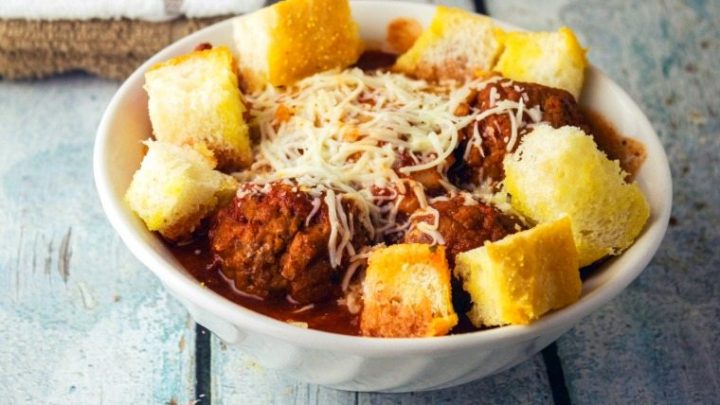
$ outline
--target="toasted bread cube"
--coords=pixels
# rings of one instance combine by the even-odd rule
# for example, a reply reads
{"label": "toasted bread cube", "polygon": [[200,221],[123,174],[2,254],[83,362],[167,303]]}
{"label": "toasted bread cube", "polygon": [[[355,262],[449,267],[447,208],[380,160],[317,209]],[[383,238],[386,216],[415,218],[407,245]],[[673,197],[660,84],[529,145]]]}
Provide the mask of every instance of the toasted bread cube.
{"label": "toasted bread cube", "polygon": [[157,141],[146,141],[148,150],[139,168],[135,173],[125,196],[126,201],[130,207],[145,223],[149,230],[156,231],[171,240],[180,240],[190,235],[196,228],[204,217],[214,210],[221,201],[231,198],[238,185],[234,178],[213,169],[215,165],[211,152],[198,143],[195,147],[184,145],[178,145]]}
{"label": "toasted bread cube", "polygon": [[566,217],[559,220],[539,225],[531,229],[507,236],[497,242],[486,242],[484,246],[459,254],[456,258],[455,275],[463,280],[463,288],[470,293],[473,304],[467,316],[475,326],[496,326],[512,324],[527,324],[537,319],[549,311],[564,307],[578,300],[581,292],[581,283],[577,257],[572,234],[570,220]]}
{"label": "toasted bread cube", "polygon": [[504,162],[506,191],[511,195],[512,206],[522,214],[540,223],[555,220],[565,215],[569,216],[579,256],[580,266],[585,266],[607,255],[617,255],[630,246],[642,230],[649,216],[649,205],[637,184],[625,182],[626,174],[620,167],[618,161],[611,161],[597,147],[592,138],[577,127],[564,127],[556,129],[546,125],[537,127],[525,137],[514,154],[506,156]]}
{"label": "toasted bread cube", "polygon": [[371,254],[363,285],[364,304],[360,324],[363,335],[382,337],[416,337],[445,335],[457,324],[458,319],[452,305],[451,296],[450,274],[443,246],[433,246],[426,244],[398,244],[376,250]]}
{"label": "toasted bread cube", "polygon": [[494,66],[501,48],[498,40],[499,30],[489,18],[464,11],[460,9],[442,6],[438,6],[430,25],[420,36],[411,48],[405,53],[399,57],[393,69],[421,79],[432,80],[439,80],[448,79],[463,80],[476,77],[490,71]]}
{"label": "toasted bread cube", "polygon": [[285,0],[236,19],[234,25],[234,37],[239,56],[238,63],[241,75],[243,88],[250,91],[258,90],[269,84],[275,86],[287,85],[315,73],[335,68],[344,68],[356,62],[363,50],[363,44],[359,36],[358,26],[352,18],[348,0]]}
{"label": "toasted bread cube", "polygon": [[509,32],[500,36],[504,49],[494,70],[499,72],[504,76],[513,80],[536,83],[565,90],[572,94],[577,100],[580,96],[584,81],[584,73],[587,66],[586,51],[582,48],[573,31],[565,26],[556,32]]}
{"label": "toasted bread cube", "polygon": [[158,140],[177,144],[193,144],[202,142],[214,153],[221,169],[237,169],[250,164],[252,159],[252,152],[247,126],[243,118],[245,107],[241,99],[233,56],[225,46],[210,49],[192,52],[153,66],[145,75],[145,88],[149,96],[148,107],[154,135]]}

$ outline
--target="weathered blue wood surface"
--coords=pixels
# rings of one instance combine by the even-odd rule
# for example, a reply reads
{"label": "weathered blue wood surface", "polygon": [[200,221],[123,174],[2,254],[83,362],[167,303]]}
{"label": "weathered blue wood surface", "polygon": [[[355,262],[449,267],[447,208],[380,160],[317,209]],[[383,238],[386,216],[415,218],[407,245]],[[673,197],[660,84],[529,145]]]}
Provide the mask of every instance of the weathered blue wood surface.
{"label": "weathered blue wood surface", "polygon": [[[104,219],[92,185],[91,148],[96,125],[117,84],[74,74],[42,82],[0,83],[0,315],[0,403],[186,403],[195,399],[194,328],[182,307],[166,295],[152,274],[135,261]],[[715,0],[629,2],[618,0],[552,0],[546,1],[496,0],[485,2],[492,16],[529,29],[551,29],[569,24],[590,48],[589,58],[631,94],[651,119],[669,154],[674,177],[674,219],[662,248],[648,269],[619,297],[558,340],[558,353],[571,403],[717,403],[720,396],[719,270],[720,222],[720,117],[720,2]],[[553,397],[545,363],[541,355],[504,373],[457,388],[427,393],[396,395],[346,393],[298,383],[259,366],[239,351],[213,339],[210,386],[214,403],[361,403],[365,404],[466,403],[552,403]],[[472,1],[453,0],[443,2],[470,8]]]}
{"label": "weathered blue wood surface", "polygon": [[95,131],[102,112],[118,85],[80,74],[45,81],[12,83],[0,82],[0,262],[0,404],[66,404],[89,403],[122,404],[161,404],[175,400],[183,404],[194,396],[194,337],[188,316],[178,303],[169,298],[154,276],[132,257],[105,219],[95,192],[92,175],[92,149]]}
{"label": "weathered blue wood surface", "polygon": [[638,102],[653,124],[669,155],[674,183],[673,219],[666,238],[653,262],[636,281],[615,300],[580,324],[558,341],[559,353],[573,403],[699,403],[703,404],[720,403],[720,227],[720,102],[720,2],[715,0],[693,1],[676,0],[631,2],[619,0],[563,1],[554,0],[543,6],[552,11],[546,18],[533,18],[537,2],[493,1],[488,11],[499,18],[533,29],[551,28],[563,24],[571,26],[590,49],[589,58],[623,87]]}

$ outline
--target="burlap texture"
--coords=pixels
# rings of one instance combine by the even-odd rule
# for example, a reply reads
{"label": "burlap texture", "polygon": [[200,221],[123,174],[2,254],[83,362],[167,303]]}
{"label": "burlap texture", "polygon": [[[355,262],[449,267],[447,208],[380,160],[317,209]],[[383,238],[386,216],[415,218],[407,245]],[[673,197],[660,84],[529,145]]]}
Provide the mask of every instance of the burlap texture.
{"label": "burlap texture", "polygon": [[81,70],[103,77],[114,79],[124,79],[145,60],[164,47],[176,40],[192,32],[226,18],[226,16],[200,19],[188,19],[182,18],[165,22],[151,22],[125,19],[117,20],[89,20],[85,21],[67,20],[52,21],[0,19],[0,76],[6,79],[40,78],[63,72]]}

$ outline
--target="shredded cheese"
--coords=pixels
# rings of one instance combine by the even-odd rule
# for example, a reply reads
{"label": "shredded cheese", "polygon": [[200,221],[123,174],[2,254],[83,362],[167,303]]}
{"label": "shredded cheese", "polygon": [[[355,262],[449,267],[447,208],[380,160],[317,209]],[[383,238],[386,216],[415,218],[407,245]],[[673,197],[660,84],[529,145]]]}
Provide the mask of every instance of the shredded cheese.
{"label": "shredded cheese", "polygon": [[319,211],[321,207],[322,203],[320,199],[316,197],[312,200],[312,204],[313,208],[309,214],[306,218],[305,225],[307,228],[314,217]]}
{"label": "shredded cheese", "polygon": [[308,304],[306,305],[293,311],[292,312],[296,314],[299,313],[305,312],[314,308],[316,306],[313,304]]}
{"label": "shredded cheese", "polygon": [[[272,182],[284,182],[308,193],[312,198],[312,210],[305,220],[306,227],[318,213],[323,204],[327,207],[330,226],[328,249],[331,266],[336,267],[347,264],[348,268],[343,281],[343,289],[347,289],[351,279],[363,262],[361,253],[356,252],[352,242],[357,220],[375,241],[380,241],[386,236],[407,230],[411,219],[419,216],[432,219],[415,224],[416,229],[428,235],[433,243],[444,244],[444,239],[438,231],[439,212],[430,206],[423,185],[407,177],[416,172],[433,169],[441,173],[441,183],[448,193],[458,193],[458,189],[444,178],[446,162],[460,144],[460,131],[472,125],[472,134],[465,147],[465,158],[474,147],[483,154],[479,122],[493,114],[508,114],[513,124],[513,133],[507,148],[514,147],[525,112],[535,122],[538,114],[524,107],[524,102],[501,100],[495,88],[491,89],[490,108],[481,111],[475,107],[466,115],[456,116],[455,112],[475,92],[502,78],[469,81],[460,87],[455,83],[435,85],[391,72],[368,73],[356,68],[339,71],[328,71],[308,77],[287,88],[267,87],[245,97],[250,109],[251,125],[261,138],[255,149],[256,160],[248,171],[236,175],[241,180],[250,180],[256,185],[242,188],[239,194],[268,192]],[[411,218],[399,221],[398,208],[409,193],[417,199],[420,208]],[[370,190],[383,190],[387,193],[374,193]],[[401,166],[397,159],[404,157]]]}

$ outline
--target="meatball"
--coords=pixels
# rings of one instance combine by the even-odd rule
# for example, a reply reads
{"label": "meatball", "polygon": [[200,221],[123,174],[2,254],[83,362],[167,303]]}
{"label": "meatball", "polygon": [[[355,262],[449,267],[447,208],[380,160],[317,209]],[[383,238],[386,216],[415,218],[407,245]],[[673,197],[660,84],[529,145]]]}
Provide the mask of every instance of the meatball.
{"label": "meatball", "polygon": [[[439,214],[438,231],[444,240],[449,261],[452,265],[457,254],[483,245],[485,241],[495,241],[523,229],[523,225],[519,218],[506,214],[491,206],[481,202],[473,201],[468,197],[456,196],[447,200],[432,203],[431,207],[437,210]],[[433,241],[431,237],[417,228],[417,224],[421,222],[432,223],[434,219],[432,215],[419,214],[411,217],[411,225],[404,238],[405,243],[432,243]]]}
{"label": "meatball", "polygon": [[[538,107],[541,114],[540,119],[556,128],[568,125],[576,126],[590,133],[588,124],[573,96],[566,91],[537,84],[516,82],[505,79],[488,84],[468,103],[482,111],[492,108],[498,101],[507,100],[518,102],[522,99],[525,106],[525,112],[522,117],[522,122],[518,124],[518,138],[512,146],[512,152],[519,144],[522,136],[529,132],[528,124],[533,122],[528,110]],[[489,181],[494,184],[505,178],[502,164],[511,136],[511,120],[506,112],[492,115],[480,121],[477,128],[482,141],[480,146],[472,145],[469,153],[465,154],[462,164],[466,170],[465,175],[473,182]],[[463,138],[467,143],[472,138],[474,130],[472,125],[464,129]],[[464,152],[467,144],[465,142],[460,148]]]}
{"label": "meatball", "polygon": [[[245,188],[226,206],[216,214],[209,233],[212,250],[224,275],[233,281],[239,290],[262,298],[287,296],[300,303],[320,302],[337,294],[340,273],[330,265],[328,246],[331,228],[327,207],[304,192],[294,187],[278,183],[261,192]],[[353,243],[360,244],[366,238],[361,225],[356,225]]]}
{"label": "meatball", "polygon": [[397,158],[393,168],[400,177],[410,179],[422,185],[426,191],[432,195],[438,195],[445,191],[445,187],[443,184],[446,168],[450,168],[455,162],[455,156],[451,155],[446,158],[439,170],[435,167],[412,172],[409,174],[402,173],[400,169],[417,164],[407,152],[397,154]]}
{"label": "meatball", "polygon": [[[383,242],[388,245],[396,244],[401,242],[405,234],[406,230],[402,225],[407,223],[409,217],[420,208],[420,203],[416,195],[412,189],[412,184],[407,184],[404,190],[401,191],[394,187],[380,187],[374,186],[370,189],[375,198],[375,203],[381,212],[385,213],[382,220],[375,224],[377,233],[377,238],[376,242]],[[390,213],[395,210],[395,215]]]}

